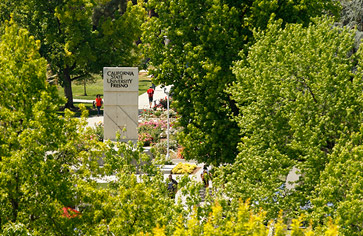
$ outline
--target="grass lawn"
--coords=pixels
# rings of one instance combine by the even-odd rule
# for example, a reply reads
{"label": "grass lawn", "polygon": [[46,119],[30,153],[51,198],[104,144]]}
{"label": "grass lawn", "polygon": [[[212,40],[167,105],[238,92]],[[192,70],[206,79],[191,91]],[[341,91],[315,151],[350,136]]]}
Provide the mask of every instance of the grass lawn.
{"label": "grass lawn", "polygon": [[[85,91],[84,84],[77,82],[73,82],[72,84],[73,98],[76,99],[94,100],[97,94],[99,94],[103,95],[103,80],[101,76],[102,75],[99,75],[95,76],[95,83],[87,83],[86,86],[86,90],[87,96],[85,95]],[[147,72],[140,72],[139,75],[139,95],[140,95],[146,92],[147,90],[151,85],[151,78],[147,77]],[[63,88],[59,85],[58,89],[60,96],[64,96],[64,92]]]}

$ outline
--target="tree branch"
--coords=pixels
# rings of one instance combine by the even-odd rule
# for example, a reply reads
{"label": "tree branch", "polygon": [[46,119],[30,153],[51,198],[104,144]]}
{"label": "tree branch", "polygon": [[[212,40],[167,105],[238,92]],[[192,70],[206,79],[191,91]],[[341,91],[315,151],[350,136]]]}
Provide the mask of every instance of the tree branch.
{"label": "tree branch", "polygon": [[298,81],[299,82],[305,86],[308,90],[312,97],[315,103],[319,103],[318,102],[316,99],[314,94],[312,90],[307,84],[305,81],[306,80],[302,77],[301,79],[303,80],[299,80],[297,76],[296,77]]}
{"label": "tree branch", "polygon": [[72,81],[85,77],[90,75],[88,74],[83,74],[78,76],[77,76],[73,78],[71,78],[71,82]]}

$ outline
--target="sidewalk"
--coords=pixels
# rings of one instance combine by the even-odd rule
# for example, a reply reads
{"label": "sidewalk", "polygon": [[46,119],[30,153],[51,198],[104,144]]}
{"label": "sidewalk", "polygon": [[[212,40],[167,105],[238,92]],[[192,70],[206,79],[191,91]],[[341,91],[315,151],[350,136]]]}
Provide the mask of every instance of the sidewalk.
{"label": "sidewalk", "polygon": [[[167,86],[162,88],[160,85],[155,88],[155,89],[153,98],[154,102],[160,100],[160,99],[164,99],[168,96],[164,93],[164,88],[165,88],[169,91],[171,86]],[[148,95],[149,94],[145,93],[141,95],[140,94],[138,101],[138,108],[141,109],[149,109],[149,104]],[[154,106],[155,102],[153,105]]]}

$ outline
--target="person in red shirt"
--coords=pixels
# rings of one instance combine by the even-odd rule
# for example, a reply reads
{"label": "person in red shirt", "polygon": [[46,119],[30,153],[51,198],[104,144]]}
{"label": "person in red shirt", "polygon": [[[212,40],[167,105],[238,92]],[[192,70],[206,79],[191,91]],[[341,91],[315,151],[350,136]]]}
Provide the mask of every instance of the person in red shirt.
{"label": "person in red shirt", "polygon": [[147,90],[147,94],[148,94],[150,109],[152,106],[154,92],[154,88],[153,90],[152,86]]}
{"label": "person in red shirt", "polygon": [[96,96],[95,103],[97,108],[98,116],[99,116],[101,112],[100,111],[101,107],[103,103],[101,96],[98,94]]}

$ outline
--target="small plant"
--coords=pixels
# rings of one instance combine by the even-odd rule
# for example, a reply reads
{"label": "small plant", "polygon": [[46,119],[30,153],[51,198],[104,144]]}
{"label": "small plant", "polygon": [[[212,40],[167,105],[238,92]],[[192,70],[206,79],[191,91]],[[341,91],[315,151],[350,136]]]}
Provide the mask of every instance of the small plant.
{"label": "small plant", "polygon": [[145,119],[152,118],[154,115],[154,111],[151,109],[143,109],[145,110],[141,111],[140,116],[141,116]]}
{"label": "small plant", "polygon": [[156,110],[154,113],[154,115],[158,118],[161,116],[162,112],[161,110]]}
{"label": "small plant", "polygon": [[[165,140],[160,142],[154,145],[155,151],[161,154],[166,154],[167,152],[167,141]],[[170,140],[169,143],[169,150],[176,150],[177,148],[177,141],[175,140]]]}
{"label": "small plant", "polygon": [[138,141],[141,141],[143,144],[143,146],[150,146],[153,140],[153,138],[150,134],[146,133],[140,133],[142,134],[138,134]]}
{"label": "small plant", "polygon": [[[176,118],[177,112],[176,113],[173,109],[169,109],[169,117],[172,118]],[[166,112],[168,111],[165,111],[165,115],[166,117],[168,113]]]}
{"label": "small plant", "polygon": [[104,139],[104,126],[103,122],[99,122],[95,124],[95,129],[94,127],[95,134],[99,141],[103,141]]}

